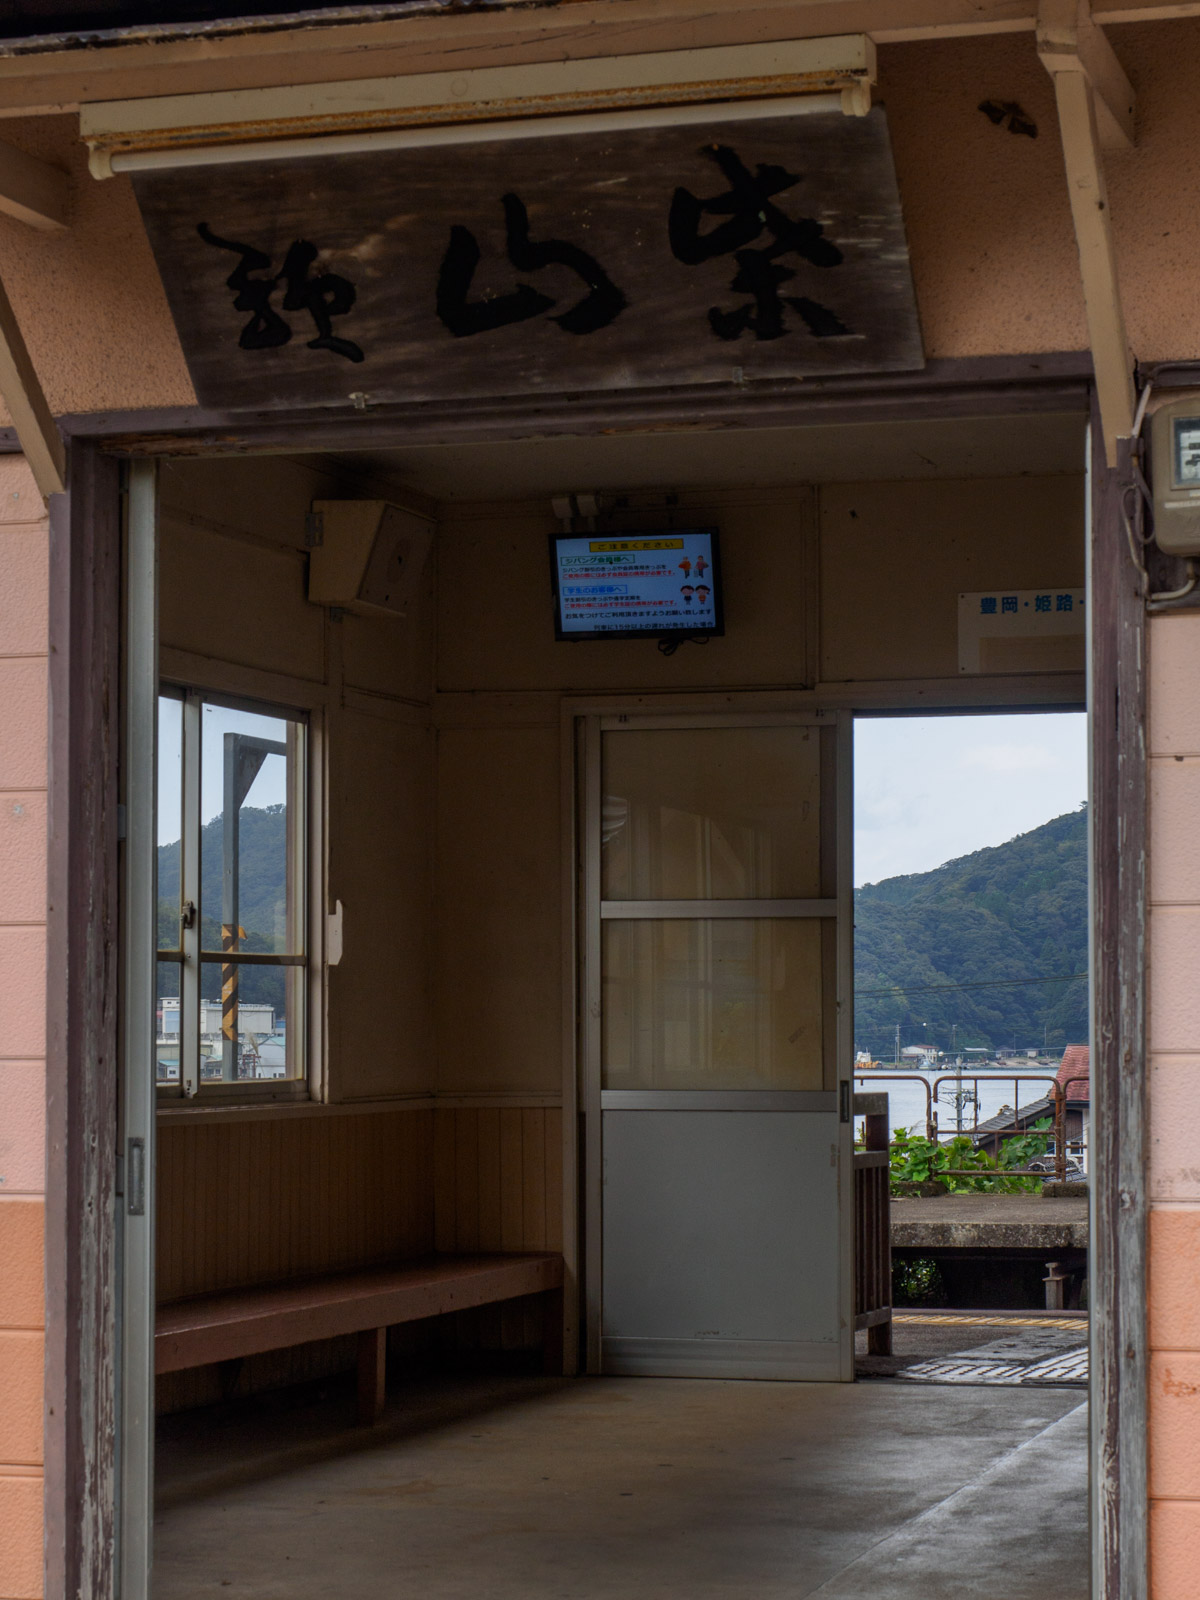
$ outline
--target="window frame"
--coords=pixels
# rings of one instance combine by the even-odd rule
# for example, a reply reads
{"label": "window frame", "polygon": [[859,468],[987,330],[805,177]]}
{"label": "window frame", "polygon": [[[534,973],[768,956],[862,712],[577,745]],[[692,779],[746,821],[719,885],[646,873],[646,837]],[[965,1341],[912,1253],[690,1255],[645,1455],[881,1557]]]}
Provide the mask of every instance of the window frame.
{"label": "window frame", "polygon": [[[319,709],[168,679],[159,682],[158,699],[178,701],[181,709],[180,940],[176,949],[156,949],[156,967],[177,964],[180,976],[180,1072],[177,1082],[158,1082],[155,1062],[156,1102],[161,1110],[306,1103],[319,1098],[323,1080],[324,998],[323,921],[324,885],[323,812],[320,779],[322,745]],[[271,966],[303,973],[296,985],[300,998],[287,1021],[299,1034],[299,1070],[293,1078],[206,1081],[200,1076],[199,1032],[202,973],[219,953],[202,950],[203,906],[200,895],[202,744],[202,710],[205,705],[283,720],[303,729],[298,772],[289,800],[301,812],[290,832],[289,878],[302,900],[290,920],[302,938],[303,952],[264,958],[255,951],[234,958],[239,966]],[[198,911],[187,927],[182,920],[183,901],[192,900]],[[154,856],[157,905],[157,841]]]}

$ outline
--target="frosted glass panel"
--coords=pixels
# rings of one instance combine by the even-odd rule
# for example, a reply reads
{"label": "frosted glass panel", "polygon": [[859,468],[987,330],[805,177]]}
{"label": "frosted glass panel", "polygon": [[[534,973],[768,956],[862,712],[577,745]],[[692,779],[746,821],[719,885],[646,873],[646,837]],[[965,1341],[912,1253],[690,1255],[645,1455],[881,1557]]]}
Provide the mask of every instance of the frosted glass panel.
{"label": "frosted glass panel", "polygon": [[822,978],[822,929],[817,920],[765,919],[720,919],[606,920],[602,926],[603,1016],[603,1088],[611,1089],[732,1090],[742,1089],[819,1090],[823,1087]]}
{"label": "frosted glass panel", "polygon": [[604,899],[811,898],[820,895],[820,737],[817,729],[797,727],[617,731],[603,736],[602,893]]}

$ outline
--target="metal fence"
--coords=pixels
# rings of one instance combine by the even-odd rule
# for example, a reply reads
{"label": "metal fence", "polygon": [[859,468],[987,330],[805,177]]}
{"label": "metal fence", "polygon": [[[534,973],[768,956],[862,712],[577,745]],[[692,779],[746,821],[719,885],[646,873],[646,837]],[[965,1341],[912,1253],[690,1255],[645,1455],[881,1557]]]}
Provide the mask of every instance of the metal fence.
{"label": "metal fence", "polygon": [[[1015,1092],[1011,1129],[993,1130],[999,1143],[1008,1138],[1021,1137],[1035,1130],[1033,1125],[1044,1118],[1047,1108],[1020,1107],[1020,1083],[1036,1083],[1050,1086],[1041,1099],[1050,1103],[1054,1152],[1054,1179],[1065,1181],[1068,1159],[1066,1124],[1069,1086],[1088,1082],[1087,1075],[1073,1076],[1061,1084],[1056,1076],[1022,1073],[946,1073],[932,1079],[922,1074],[877,1069],[854,1073],[854,1084],[885,1086],[899,1082],[918,1082],[924,1086],[926,1135],[934,1143],[941,1142],[938,1118],[940,1088],[945,1084],[955,1084],[958,1098],[954,1136],[960,1132],[975,1137],[980,1132],[978,1087],[981,1081],[990,1085],[1011,1083]],[[973,1085],[974,1122],[969,1128],[961,1122],[963,1084]],[[1005,1176],[1029,1176],[1045,1178],[1049,1175],[1039,1168],[1004,1168]],[[941,1172],[954,1176],[979,1176],[979,1170],[943,1168]]]}

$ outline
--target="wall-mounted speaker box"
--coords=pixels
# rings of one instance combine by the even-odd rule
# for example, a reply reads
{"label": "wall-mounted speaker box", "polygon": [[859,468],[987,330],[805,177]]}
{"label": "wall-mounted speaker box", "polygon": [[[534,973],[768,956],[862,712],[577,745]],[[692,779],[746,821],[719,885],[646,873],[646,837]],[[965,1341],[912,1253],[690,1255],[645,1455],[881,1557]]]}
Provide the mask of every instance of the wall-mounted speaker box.
{"label": "wall-mounted speaker box", "polygon": [[382,500],[317,500],[313,504],[309,538],[311,546],[308,587],[309,601],[369,615],[404,616],[416,597],[422,573],[432,543],[433,523],[420,515]]}

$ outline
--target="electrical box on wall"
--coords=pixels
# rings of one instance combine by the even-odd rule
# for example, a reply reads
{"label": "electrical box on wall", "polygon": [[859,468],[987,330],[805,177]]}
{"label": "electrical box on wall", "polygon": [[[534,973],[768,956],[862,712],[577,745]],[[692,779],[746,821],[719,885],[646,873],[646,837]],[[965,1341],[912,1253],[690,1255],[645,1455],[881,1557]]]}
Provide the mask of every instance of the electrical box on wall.
{"label": "electrical box on wall", "polygon": [[1186,557],[1200,556],[1200,395],[1193,394],[1163,406],[1153,413],[1151,425],[1151,476],[1153,491],[1154,536],[1160,550],[1167,554]]}
{"label": "electrical box on wall", "polygon": [[432,540],[433,523],[417,514],[382,500],[318,500],[313,503],[309,540],[311,547],[307,598],[314,604],[335,606],[370,615],[403,616],[414,601]]}

